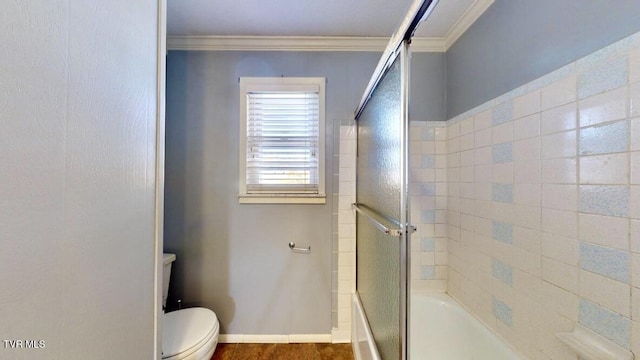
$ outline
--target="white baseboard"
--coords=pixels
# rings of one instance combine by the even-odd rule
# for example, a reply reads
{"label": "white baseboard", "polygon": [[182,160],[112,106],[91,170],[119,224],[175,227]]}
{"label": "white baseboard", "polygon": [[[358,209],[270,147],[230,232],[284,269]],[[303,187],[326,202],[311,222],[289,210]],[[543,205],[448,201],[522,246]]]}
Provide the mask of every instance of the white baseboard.
{"label": "white baseboard", "polygon": [[266,335],[244,334],[219,334],[219,343],[331,343],[333,342],[331,334],[301,334],[279,335]]}
{"label": "white baseboard", "polygon": [[331,342],[334,343],[351,343],[351,329],[347,330],[340,330],[336,328],[332,328],[331,339],[332,337]]}

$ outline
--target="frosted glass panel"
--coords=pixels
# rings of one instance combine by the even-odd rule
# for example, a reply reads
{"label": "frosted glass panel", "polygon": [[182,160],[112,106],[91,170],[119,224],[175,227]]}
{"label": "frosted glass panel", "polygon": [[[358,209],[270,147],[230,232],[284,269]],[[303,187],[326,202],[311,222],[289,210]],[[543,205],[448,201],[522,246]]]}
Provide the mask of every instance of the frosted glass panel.
{"label": "frosted glass panel", "polygon": [[[401,71],[401,61],[399,56],[376,88],[358,120],[357,192],[356,197],[358,203],[375,212],[386,226],[397,229],[399,224],[392,222],[401,220],[402,168],[402,152]],[[357,214],[357,289],[381,357],[385,360],[399,359],[401,353],[400,348],[400,238],[387,235],[376,228],[362,215]]]}

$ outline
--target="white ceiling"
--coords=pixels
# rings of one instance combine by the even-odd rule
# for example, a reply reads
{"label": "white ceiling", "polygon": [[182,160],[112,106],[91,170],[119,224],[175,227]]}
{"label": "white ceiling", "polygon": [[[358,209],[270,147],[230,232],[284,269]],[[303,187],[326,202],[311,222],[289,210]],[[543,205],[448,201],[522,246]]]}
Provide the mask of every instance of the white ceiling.
{"label": "white ceiling", "polygon": [[[168,0],[168,35],[207,36],[342,36],[365,37],[390,37],[405,15],[412,0]],[[473,4],[481,0],[440,0],[431,16],[416,32],[416,37],[427,37],[444,38]]]}

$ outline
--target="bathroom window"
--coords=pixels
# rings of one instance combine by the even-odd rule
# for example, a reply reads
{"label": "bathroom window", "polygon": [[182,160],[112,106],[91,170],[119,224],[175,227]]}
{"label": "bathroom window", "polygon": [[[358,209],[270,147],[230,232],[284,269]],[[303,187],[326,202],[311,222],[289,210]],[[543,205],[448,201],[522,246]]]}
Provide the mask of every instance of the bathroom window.
{"label": "bathroom window", "polygon": [[240,203],[292,203],[321,204],[325,203],[324,148],[324,102],[325,78],[252,78],[242,77],[240,81],[240,180],[239,199]]}

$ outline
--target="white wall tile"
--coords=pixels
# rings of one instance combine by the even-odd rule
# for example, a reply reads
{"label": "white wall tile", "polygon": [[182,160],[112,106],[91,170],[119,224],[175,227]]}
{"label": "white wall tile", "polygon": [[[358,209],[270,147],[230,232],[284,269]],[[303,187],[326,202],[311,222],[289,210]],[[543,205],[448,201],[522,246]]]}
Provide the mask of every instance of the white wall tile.
{"label": "white wall tile", "polygon": [[499,144],[511,141],[513,140],[513,121],[508,121],[510,122],[503,123],[499,125],[493,126],[492,131],[492,140],[493,144]]}
{"label": "white wall tile", "polygon": [[542,160],[541,167],[541,182],[545,184],[575,184],[577,181],[577,160],[574,158],[561,158],[555,159]]}
{"label": "white wall tile", "polygon": [[497,164],[493,165],[492,170],[492,181],[495,183],[513,183],[514,167],[512,163],[507,163],[505,164]]}
{"label": "white wall tile", "polygon": [[457,152],[453,153],[448,153],[446,161],[449,168],[457,168],[461,166],[461,154],[460,152]]}
{"label": "white wall tile", "polygon": [[514,205],[509,203],[492,202],[491,207],[491,217],[496,220],[500,222],[512,224],[515,216],[514,209]]}
{"label": "white wall tile", "polygon": [[469,150],[474,148],[474,134],[472,133],[468,133],[470,134],[462,135],[460,138],[460,151],[462,151]]}
{"label": "white wall tile", "polygon": [[473,150],[469,150],[465,151],[460,152],[460,166],[470,166],[475,164],[475,151]]}
{"label": "white wall tile", "polygon": [[629,220],[625,218],[580,213],[579,216],[579,226],[580,240],[601,245],[625,250],[629,250]]}
{"label": "white wall tile", "polygon": [[514,140],[520,139],[531,138],[539,136],[540,132],[541,117],[539,113],[537,113],[515,120],[514,121]]}
{"label": "white wall tile", "polygon": [[640,353],[640,322],[632,321],[632,325],[631,323],[632,328],[631,347],[632,353],[636,354]]}
{"label": "white wall tile", "polygon": [[341,126],[340,127],[340,139],[343,140],[355,140],[356,138],[356,127],[354,126],[349,126],[343,125]]}
{"label": "white wall tile", "polygon": [[[538,253],[530,252],[520,248],[515,247],[517,248],[513,248],[514,254],[514,267],[530,276],[528,277],[534,278],[539,280],[541,276],[541,255]],[[517,283],[521,279],[517,279],[513,281]],[[532,288],[532,295],[536,293]]]}
{"label": "white wall tile", "polygon": [[592,156],[584,156],[580,157],[579,162],[580,169],[579,180],[581,184],[627,184],[629,180],[629,155],[626,153],[618,153],[616,154],[611,154]]}
{"label": "white wall tile", "polygon": [[492,182],[492,171],[493,165],[479,165],[475,166],[475,181],[479,183],[488,183]]}
{"label": "white wall tile", "polygon": [[351,181],[340,181],[339,184],[339,193],[345,195],[355,195],[355,182]]}
{"label": "white wall tile", "polygon": [[454,139],[460,136],[460,124],[459,122],[457,123],[451,124],[447,126],[447,139],[449,140]]}
{"label": "white wall tile", "polygon": [[541,239],[541,251],[542,255],[569,265],[577,267],[578,263],[578,241],[573,238],[566,237],[551,233],[542,232]]}
{"label": "white wall tile", "polygon": [[343,195],[339,196],[339,202],[338,209],[342,210],[343,209],[351,209],[351,204],[354,202],[355,198],[351,196],[341,196]]}
{"label": "white wall tile", "polygon": [[480,148],[476,148],[475,151],[475,164],[477,165],[481,165],[492,164],[492,147],[484,147]]}
{"label": "white wall tile", "polygon": [[545,159],[567,157],[571,157],[575,156],[577,152],[576,141],[576,130],[569,130],[571,131],[560,132],[542,136],[540,140],[541,144],[541,158]]}
{"label": "white wall tile", "polygon": [[542,230],[545,232],[552,233],[571,238],[577,238],[577,213],[572,211],[566,211],[542,208]]}
{"label": "white wall tile", "polygon": [[492,241],[491,246],[491,250],[494,257],[499,260],[506,263],[513,263],[514,255],[514,249],[513,245],[504,243],[499,241]]}
{"label": "white wall tile", "polygon": [[355,155],[353,154],[345,154],[340,156],[339,165],[340,168],[350,168],[354,166],[355,162]]}
{"label": "white wall tile", "polygon": [[475,132],[475,147],[478,148],[491,145],[492,143],[492,137],[493,129],[491,128],[484,128],[486,129],[482,129]]}
{"label": "white wall tile", "polygon": [[421,154],[421,141],[410,141],[409,152],[410,155],[414,155]]}
{"label": "white wall tile", "polygon": [[515,204],[513,207],[513,221],[514,225],[518,225],[527,228],[539,230],[541,227],[541,210],[539,206],[534,206],[519,204]]}
{"label": "white wall tile", "polygon": [[562,184],[542,184],[542,207],[552,209],[572,211],[577,211],[577,207],[578,193],[576,185]]}
{"label": "white wall tile", "polygon": [[[421,141],[420,153],[424,155],[431,155],[435,154],[435,142],[433,141]],[[455,148],[454,151],[459,151],[460,143],[459,138],[455,138],[450,144],[452,147],[452,149]]]}
{"label": "white wall tile", "polygon": [[540,183],[541,179],[541,165],[539,160],[535,160],[531,161],[516,161],[514,164],[514,183]]}
{"label": "white wall tile", "polygon": [[523,227],[519,226],[514,226],[513,231],[513,244],[517,247],[525,250],[530,252],[540,254],[541,252],[541,237],[542,233],[538,230]]}
{"label": "white wall tile", "polygon": [[344,209],[346,210],[339,210],[338,216],[338,220],[339,224],[355,224],[355,213],[353,210],[349,209]]}
{"label": "white wall tile", "polygon": [[340,140],[340,153],[341,155],[346,154],[355,154],[355,146],[356,148],[355,140]]}
{"label": "white wall tile", "polygon": [[580,127],[583,127],[624,118],[628,115],[628,106],[627,87],[623,87],[618,89],[610,91],[581,100],[578,105],[579,111]]}
{"label": "white wall tile", "polygon": [[640,253],[640,221],[631,219],[633,220],[630,220],[630,245],[631,251],[635,252],[636,253]]}
{"label": "white wall tile", "polygon": [[632,277],[631,275],[632,280],[631,285],[637,288],[640,288],[640,254],[634,253],[632,253],[631,258],[631,265]]}
{"label": "white wall tile", "polygon": [[633,219],[640,219],[640,185],[632,185],[629,192],[628,207],[629,217]]}
{"label": "white wall tile", "polygon": [[584,270],[580,270],[579,275],[579,295],[591,301],[614,311],[626,317],[631,317],[631,289],[629,285]]}
{"label": "white wall tile", "polygon": [[[446,142],[447,146],[447,150],[448,154],[450,154],[455,153],[460,151],[460,141],[459,137],[451,139],[450,139]],[[433,148],[435,152],[435,144]],[[423,151],[423,153],[428,153],[425,151]]]}
{"label": "white wall tile", "polygon": [[540,159],[541,151],[540,137],[531,138],[515,141],[513,147],[513,157],[514,161],[533,160]]}
{"label": "white wall tile", "polygon": [[473,117],[464,120],[460,122],[460,135],[465,135],[474,132],[474,125],[475,120]]}
{"label": "white wall tile", "polygon": [[577,75],[574,74],[553,83],[545,87],[541,91],[541,108],[545,110],[554,107],[574,101],[577,99]]}
{"label": "white wall tile", "polygon": [[536,113],[540,112],[541,104],[541,95],[539,89],[538,91],[534,91],[520,97],[514,99],[514,108],[513,113],[514,119],[520,118]]}
{"label": "white wall tile", "polygon": [[542,287],[543,297],[543,305],[558,312],[561,315],[573,321],[578,321],[578,309],[579,299],[577,294],[573,293],[546,281],[543,281]]}
{"label": "white wall tile", "polygon": [[539,207],[541,202],[541,188],[540,184],[515,184],[514,187],[514,203],[517,204],[531,205]]}
{"label": "white wall tile", "polygon": [[630,115],[632,116],[636,116],[640,115],[640,83],[636,83],[629,86],[629,95]]}
{"label": "white wall tile", "polygon": [[635,287],[631,287],[631,319],[637,322],[640,318],[640,288]]}
{"label": "white wall tile", "polygon": [[640,48],[637,48],[629,53],[629,83],[633,84],[640,81]]}
{"label": "white wall tile", "polygon": [[490,128],[492,125],[492,115],[491,110],[486,110],[474,116],[474,125],[475,131],[477,131],[483,129]]}
{"label": "white wall tile", "polygon": [[543,256],[542,259],[542,278],[546,281],[574,294],[578,294],[578,268],[574,266],[571,266],[559,261]]}
{"label": "white wall tile", "polygon": [[636,151],[640,150],[640,118],[634,118],[630,119],[630,125],[631,129],[630,134],[630,150],[632,151]]}
{"label": "white wall tile", "polygon": [[577,102],[572,102],[565,105],[550,109],[541,113],[540,128],[540,133],[545,134],[574,129],[577,127]]}

